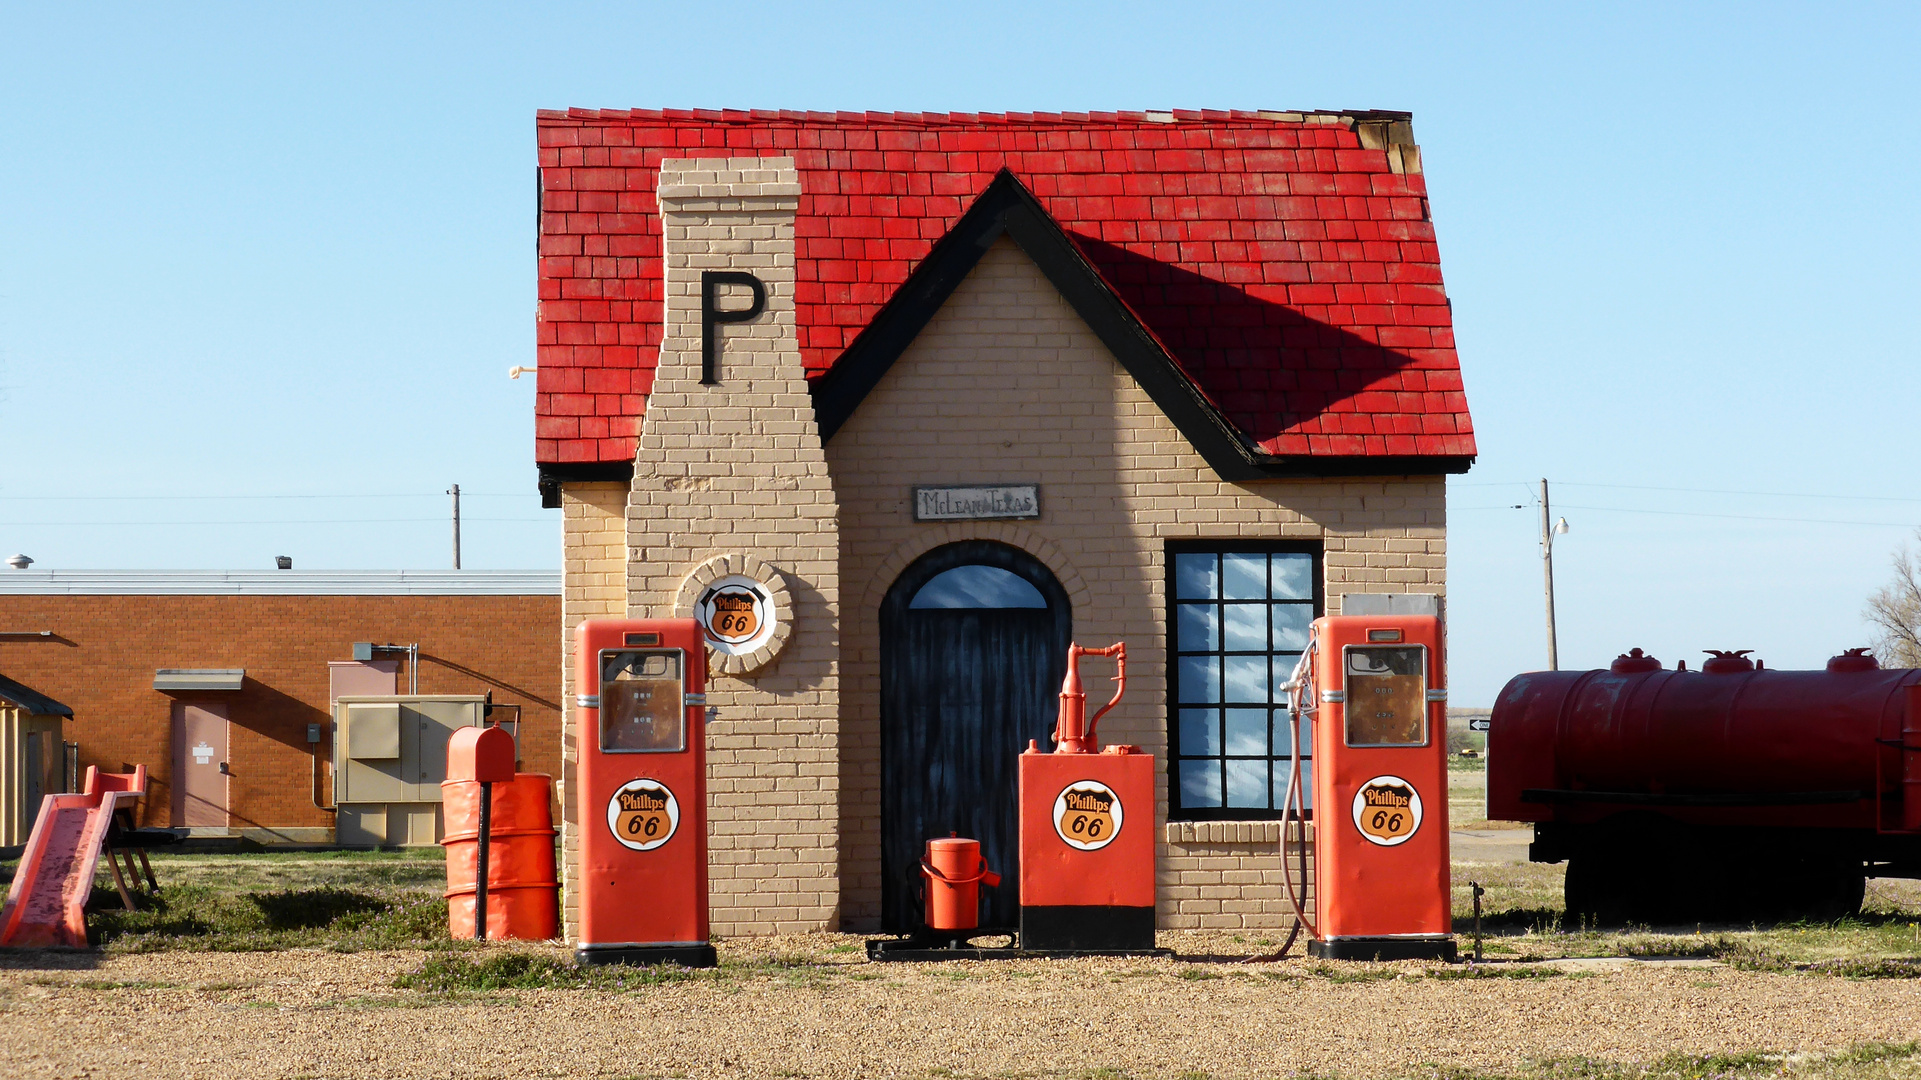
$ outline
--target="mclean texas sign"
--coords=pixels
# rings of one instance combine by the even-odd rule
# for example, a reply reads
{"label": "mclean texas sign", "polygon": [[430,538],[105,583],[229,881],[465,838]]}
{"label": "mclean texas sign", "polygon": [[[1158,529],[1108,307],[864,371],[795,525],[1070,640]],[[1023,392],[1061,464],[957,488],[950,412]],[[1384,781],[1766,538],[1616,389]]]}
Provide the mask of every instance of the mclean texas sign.
{"label": "mclean texas sign", "polygon": [[914,518],[918,521],[938,521],[1035,518],[1040,517],[1038,485],[988,485],[914,488]]}

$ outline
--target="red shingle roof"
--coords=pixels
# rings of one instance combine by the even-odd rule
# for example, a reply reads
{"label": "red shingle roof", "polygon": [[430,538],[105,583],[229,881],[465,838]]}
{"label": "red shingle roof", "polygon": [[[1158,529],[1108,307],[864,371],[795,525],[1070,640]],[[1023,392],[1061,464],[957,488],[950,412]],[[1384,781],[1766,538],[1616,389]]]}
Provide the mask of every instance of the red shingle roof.
{"label": "red shingle roof", "polygon": [[797,319],[803,359],[811,378],[824,374],[1002,167],[1017,176],[1219,410],[1264,452],[1277,455],[1473,457],[1475,450],[1422,175],[1390,168],[1390,148],[1365,149],[1357,128],[1327,115],[1224,112],[931,115],[712,111],[567,111],[537,117],[542,189],[536,458],[541,465],[631,462],[663,328],[659,217],[652,189],[663,158],[792,155],[804,186],[797,218]]}

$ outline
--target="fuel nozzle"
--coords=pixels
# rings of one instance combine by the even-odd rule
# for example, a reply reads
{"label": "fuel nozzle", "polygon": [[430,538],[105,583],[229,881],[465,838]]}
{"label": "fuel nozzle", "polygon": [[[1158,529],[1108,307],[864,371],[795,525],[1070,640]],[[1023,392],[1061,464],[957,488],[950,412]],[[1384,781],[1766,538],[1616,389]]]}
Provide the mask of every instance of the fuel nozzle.
{"label": "fuel nozzle", "polygon": [[[1076,644],[1070,644],[1066,674],[1060,694],[1060,705],[1054,737],[1056,753],[1090,754],[1098,752],[1095,729],[1100,719],[1118,703],[1125,691],[1125,643],[1121,642],[1101,649],[1085,649]],[[1116,670],[1113,680],[1118,685],[1113,698],[1088,721],[1085,712],[1086,695],[1078,672],[1078,662],[1083,655],[1112,656],[1116,662]]]}

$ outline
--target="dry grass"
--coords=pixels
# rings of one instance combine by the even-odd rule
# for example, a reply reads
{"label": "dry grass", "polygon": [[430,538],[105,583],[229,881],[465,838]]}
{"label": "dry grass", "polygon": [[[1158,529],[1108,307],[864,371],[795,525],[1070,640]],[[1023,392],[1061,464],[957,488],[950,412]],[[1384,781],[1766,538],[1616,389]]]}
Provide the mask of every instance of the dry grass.
{"label": "dry grass", "polygon": [[254,853],[219,855],[150,854],[161,891],[142,898],[140,910],[124,911],[105,869],[97,876],[89,925],[90,939],[112,952],[181,950],[252,951],[321,947],[338,950],[457,947],[446,935],[445,863],[438,851]]}

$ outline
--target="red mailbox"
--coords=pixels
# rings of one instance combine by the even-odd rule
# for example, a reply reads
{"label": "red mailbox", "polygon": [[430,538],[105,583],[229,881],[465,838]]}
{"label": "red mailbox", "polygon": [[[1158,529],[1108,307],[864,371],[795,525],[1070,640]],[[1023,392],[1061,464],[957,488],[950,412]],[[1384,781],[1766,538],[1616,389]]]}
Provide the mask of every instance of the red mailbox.
{"label": "red mailbox", "polygon": [[593,619],[579,625],[576,642],[579,767],[577,814],[580,825],[580,935],[576,954],[583,963],[674,963],[710,967],[717,959],[709,938],[704,732],[705,649],[699,627],[693,619],[636,620]]}
{"label": "red mailbox", "polygon": [[1315,823],[1314,955],[1339,959],[1452,959],[1445,722],[1444,659],[1440,620],[1432,615],[1356,615],[1316,619],[1300,671],[1306,680],[1297,688],[1303,712],[1313,720],[1313,803]]}

